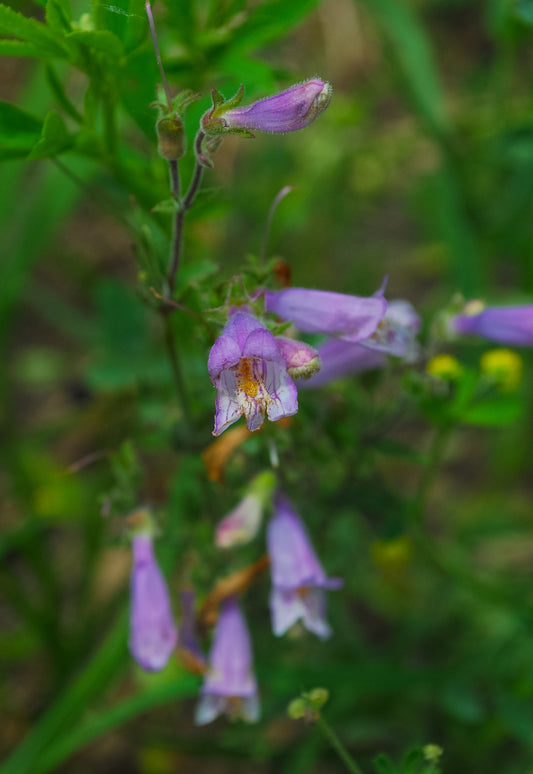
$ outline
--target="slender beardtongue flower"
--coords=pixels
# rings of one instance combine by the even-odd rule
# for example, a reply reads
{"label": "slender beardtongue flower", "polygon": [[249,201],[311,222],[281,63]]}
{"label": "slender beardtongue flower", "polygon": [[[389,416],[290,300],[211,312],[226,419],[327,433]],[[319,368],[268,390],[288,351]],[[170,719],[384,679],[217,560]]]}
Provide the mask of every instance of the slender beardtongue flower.
{"label": "slender beardtongue flower", "polygon": [[455,316],[450,319],[449,326],[452,333],[464,335],[477,335],[492,341],[510,345],[523,346],[533,346],[533,305],[497,307],[490,307],[478,312],[479,304],[471,303],[470,308],[475,309],[477,313],[468,313],[469,305],[465,308],[466,313]]}
{"label": "slender beardtongue flower", "polygon": [[311,333],[325,334],[355,343],[368,338],[375,332],[387,309],[387,303],[383,296],[378,294],[371,297],[359,297],[333,292],[302,288],[289,288],[278,291],[265,291],[265,310],[274,313],[283,319],[292,321],[297,328],[304,332]]}
{"label": "slender beardtongue flower", "polygon": [[420,347],[416,337],[420,330],[421,324],[420,317],[410,302],[403,300],[388,301],[387,311],[378,325],[376,331],[368,338],[361,341],[361,345],[391,355],[402,357],[409,362],[414,362],[419,358]]}
{"label": "slender beardtongue flower", "polygon": [[167,585],[154,556],[152,538],[149,533],[142,532],[134,535],[132,543],[133,551],[133,566],[131,578],[131,607],[129,649],[138,664],[147,671],[158,671],[164,668],[177,643],[178,633],[172,615]]}
{"label": "slender beardtongue flower", "polygon": [[209,667],[202,689],[202,695],[196,710],[195,721],[197,725],[207,724],[223,713],[229,715],[232,719],[241,718],[249,722],[256,722],[259,717],[259,705],[257,684],[253,670],[251,646],[249,634],[245,620],[235,599],[230,597],[221,606],[209,659]]}
{"label": "slender beardtongue flower", "polygon": [[271,500],[276,484],[276,477],[270,470],[257,475],[250,483],[247,494],[233,510],[218,523],[215,534],[215,542],[218,548],[230,548],[250,542],[256,535],[261,525],[264,509]]}
{"label": "slender beardtongue flower", "polygon": [[320,372],[301,384],[298,389],[311,389],[321,387],[339,378],[353,374],[384,367],[387,361],[383,354],[360,344],[347,342],[339,339],[329,339],[318,347],[318,353],[322,364]]}
{"label": "slender beardtongue flower", "polygon": [[307,380],[321,369],[321,363],[318,351],[315,348],[304,342],[283,336],[276,336],[276,341],[278,348],[286,363],[288,372],[291,378]]}
{"label": "slender beardtongue flower", "polygon": [[272,588],[270,598],[270,605],[274,634],[279,637],[301,618],[305,627],[322,639],[328,638],[332,633],[325,617],[326,608],[325,589],[339,589],[343,584],[342,579],[327,577],[315,553],[304,525],[300,518],[293,511],[288,500],[281,496],[277,498],[275,512],[269,523],[267,531],[267,544],[271,566]]}
{"label": "slender beardtongue flower", "polygon": [[[246,107],[231,107],[227,110],[223,104],[216,104],[216,97],[212,109],[205,114],[202,120],[202,129],[209,134],[251,133],[255,130],[274,133],[287,133],[307,127],[327,108],[331,100],[332,90],[330,85],[317,77],[296,85],[283,92],[256,102]],[[236,97],[228,103],[235,104]]]}
{"label": "slender beardtongue flower", "polygon": [[244,414],[248,429],[253,432],[261,427],[266,413],[271,421],[295,414],[298,409],[296,386],[288,373],[285,361],[280,353],[274,337],[257,319],[248,313],[238,312],[228,322],[221,336],[217,339],[210,352],[208,360],[208,370],[212,382],[217,389],[214,435],[217,436]]}

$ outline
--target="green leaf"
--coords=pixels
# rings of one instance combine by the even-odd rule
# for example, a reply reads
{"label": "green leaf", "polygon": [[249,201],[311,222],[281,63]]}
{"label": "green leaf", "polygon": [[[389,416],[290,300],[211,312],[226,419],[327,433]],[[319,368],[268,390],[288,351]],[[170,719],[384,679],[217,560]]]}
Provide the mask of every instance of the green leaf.
{"label": "green leaf", "polygon": [[0,101],[0,159],[4,159],[20,157],[25,157],[38,140],[42,129],[42,122],[37,118],[22,110],[12,103]]}
{"label": "green leaf", "polygon": [[66,94],[62,83],[51,65],[47,63],[45,70],[45,75],[49,86],[52,92],[59,104],[63,109],[72,119],[78,123],[83,123],[83,117],[72,103]]}
{"label": "green leaf", "polygon": [[398,774],[398,771],[396,767],[393,763],[389,756],[383,753],[381,753],[373,758],[372,762],[377,773],[378,774]]}
{"label": "green leaf", "polygon": [[468,424],[486,426],[497,426],[509,424],[517,420],[523,413],[524,408],[520,399],[514,396],[503,396],[492,400],[484,401],[468,407],[460,413],[458,418],[463,422]]}
{"label": "green leaf", "polygon": [[69,757],[92,741],[117,728],[134,718],[153,708],[176,702],[182,699],[193,697],[197,694],[199,685],[199,678],[189,674],[185,674],[176,679],[151,687],[110,709],[100,711],[85,722],[76,727],[44,752],[35,766],[32,774],[45,774],[53,769]]}
{"label": "green leaf", "polygon": [[72,40],[107,55],[113,59],[123,56],[124,51],[124,47],[120,40],[116,35],[109,31],[103,30],[76,30],[67,35],[67,40]]}
{"label": "green leaf", "polygon": [[72,147],[72,140],[67,130],[63,119],[55,110],[51,110],[47,114],[43,125],[41,137],[31,151],[28,157],[31,160],[53,157]]}
{"label": "green leaf", "polygon": [[93,0],[93,15],[97,29],[110,31],[123,43],[125,51],[129,53],[138,47],[145,38],[148,26],[144,0],[113,0],[112,4],[104,0]]}
{"label": "green leaf", "polygon": [[39,22],[34,19],[30,19],[21,14],[14,11],[7,6],[0,4],[0,34],[12,35],[28,43],[32,43],[42,56],[53,56],[62,58],[66,58],[67,54],[65,47],[61,45],[54,34],[46,25]]}
{"label": "green leaf", "polygon": [[50,29],[62,36],[70,30],[70,24],[72,20],[72,11],[69,0],[47,0],[46,5],[46,10],[45,15],[46,21]]}
{"label": "green leaf", "polygon": [[429,39],[415,12],[405,0],[363,0],[364,5],[374,14],[388,37],[401,68],[408,88],[418,111],[431,131],[440,137],[450,134],[450,124],[446,111],[441,87]]}
{"label": "green leaf", "polygon": [[39,49],[35,47],[32,43],[28,43],[23,41],[10,39],[0,39],[0,55],[10,56],[31,57],[38,57],[41,55]]}

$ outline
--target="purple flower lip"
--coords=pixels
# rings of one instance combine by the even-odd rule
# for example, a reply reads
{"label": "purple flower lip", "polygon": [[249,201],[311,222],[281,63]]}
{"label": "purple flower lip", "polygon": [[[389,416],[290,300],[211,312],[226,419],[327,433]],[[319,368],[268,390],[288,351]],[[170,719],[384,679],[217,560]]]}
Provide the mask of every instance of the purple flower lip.
{"label": "purple flower lip", "polygon": [[370,297],[359,297],[333,292],[302,288],[289,288],[278,291],[265,291],[265,310],[274,313],[283,319],[292,321],[297,328],[304,332],[311,333],[325,334],[355,343],[368,338],[374,334],[387,309],[387,302],[380,294]]}
{"label": "purple flower lip", "polygon": [[477,335],[486,339],[500,343],[518,346],[533,346],[533,305],[489,307],[476,314],[464,314],[455,316],[450,319],[450,327],[453,332],[463,335]]}
{"label": "purple flower lip", "polygon": [[317,78],[296,85],[281,93],[258,101],[246,107],[239,107],[229,110],[222,115],[221,119],[225,127],[231,130],[262,131],[274,133],[283,133],[295,131],[309,126],[328,106],[331,100],[332,92],[331,86],[326,82]]}
{"label": "purple flower lip", "polygon": [[208,369],[210,377],[217,390],[214,435],[219,435],[244,414],[249,431],[260,430],[266,413],[271,421],[295,414],[298,409],[296,386],[289,375],[285,361],[280,353],[274,337],[256,318],[246,312],[237,312],[228,322],[221,336],[217,339],[210,352],[208,360]]}
{"label": "purple flower lip", "polygon": [[142,668],[148,671],[159,671],[165,667],[178,641],[178,633],[173,619],[166,582],[157,564],[153,551],[152,537],[146,533],[140,533],[133,537],[133,566],[131,580],[131,608],[129,648],[134,658]]}
{"label": "purple flower lip", "polygon": [[315,553],[304,525],[285,498],[280,496],[277,500],[276,510],[269,524],[267,532],[267,542],[271,566],[272,588],[270,599],[270,604],[274,634],[280,637],[300,619],[309,631],[324,639],[330,636],[331,630],[326,620],[326,608],[325,589],[339,589],[343,584],[342,579],[327,577]]}
{"label": "purple flower lip", "polygon": [[259,708],[257,684],[253,670],[251,644],[245,620],[235,599],[231,598],[222,603],[209,659],[209,667],[202,689],[202,696],[196,711],[196,724],[203,725],[210,722],[223,712],[231,717],[241,717],[249,722],[255,722],[259,716]]}

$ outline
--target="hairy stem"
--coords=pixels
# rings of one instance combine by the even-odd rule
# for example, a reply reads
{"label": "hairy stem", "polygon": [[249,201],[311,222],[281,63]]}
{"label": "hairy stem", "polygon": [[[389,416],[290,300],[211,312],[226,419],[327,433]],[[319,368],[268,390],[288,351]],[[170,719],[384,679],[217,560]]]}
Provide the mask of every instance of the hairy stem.
{"label": "hairy stem", "polygon": [[322,732],[344,763],[347,769],[353,774],[363,774],[361,769],[342,743],[336,733],[322,715],[319,715],[316,722],[317,726]]}

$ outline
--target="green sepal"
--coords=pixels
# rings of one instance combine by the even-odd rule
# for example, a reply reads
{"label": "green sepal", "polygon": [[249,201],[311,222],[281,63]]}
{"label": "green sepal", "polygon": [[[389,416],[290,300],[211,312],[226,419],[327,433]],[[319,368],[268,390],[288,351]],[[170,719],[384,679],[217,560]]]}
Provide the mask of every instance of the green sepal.
{"label": "green sepal", "polygon": [[73,144],[73,139],[69,134],[63,119],[56,110],[52,110],[47,113],[45,118],[40,138],[32,149],[27,158],[31,160],[53,157],[71,148]]}

